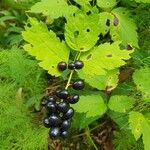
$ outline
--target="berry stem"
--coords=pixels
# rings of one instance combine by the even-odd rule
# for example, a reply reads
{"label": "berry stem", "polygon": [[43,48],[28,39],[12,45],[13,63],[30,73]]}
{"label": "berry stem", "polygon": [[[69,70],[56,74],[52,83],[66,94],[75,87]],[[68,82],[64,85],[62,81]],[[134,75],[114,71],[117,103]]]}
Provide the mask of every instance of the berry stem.
{"label": "berry stem", "polygon": [[[75,70],[72,70],[69,76],[65,89],[67,90],[70,85],[70,84],[73,74]],[[75,57],[74,61],[79,59],[81,54],[81,52],[77,53],[77,55]]]}

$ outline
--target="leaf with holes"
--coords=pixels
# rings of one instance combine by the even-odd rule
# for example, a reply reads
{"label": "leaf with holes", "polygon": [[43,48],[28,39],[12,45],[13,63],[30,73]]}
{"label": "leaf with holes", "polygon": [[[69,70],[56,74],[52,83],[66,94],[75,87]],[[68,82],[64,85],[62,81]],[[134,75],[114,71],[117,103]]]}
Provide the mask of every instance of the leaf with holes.
{"label": "leaf with holes", "polygon": [[100,24],[99,22],[100,26],[100,34],[101,32],[104,36],[110,29],[110,27],[112,23],[113,17],[113,15],[107,12],[102,12],[100,13],[99,14],[99,20]]}
{"label": "leaf with holes", "polygon": [[37,13],[41,13],[46,16],[50,17],[51,19],[55,19],[59,17],[63,17],[62,16],[66,17],[70,15],[71,15],[77,11],[77,8],[74,6],[68,5],[66,1],[64,0],[41,0],[43,1],[39,2],[32,6],[30,11],[29,12]]}
{"label": "leaf with holes", "polygon": [[94,118],[96,119],[100,117],[106,112],[107,108],[102,97],[99,93],[98,91],[97,94],[92,94],[88,96],[82,96],[80,97],[80,101],[77,103],[71,106],[75,109],[76,112],[81,113],[86,113],[86,118],[96,117]]}
{"label": "leaf with holes", "polygon": [[[62,74],[58,71],[57,67],[57,65],[60,61],[64,61],[67,62],[69,57],[69,52],[68,48],[64,42],[60,42],[60,40],[58,39],[53,31],[48,31],[48,30],[45,24],[41,22],[39,22],[35,19],[33,18],[29,18],[29,21],[25,28],[25,31],[22,32],[23,37],[26,42],[28,42],[28,44],[24,45],[24,49],[31,55],[36,57],[36,59],[40,61],[39,64],[43,69],[48,70],[49,74],[56,76],[60,76]],[[30,26],[27,25],[30,24]]]}
{"label": "leaf with holes", "polygon": [[124,61],[130,58],[130,54],[134,51],[121,50],[119,44],[120,46],[120,42],[115,42],[112,44],[108,43],[102,44],[97,47],[95,47],[91,50],[83,54],[80,59],[83,61],[84,61],[85,66],[84,67],[82,70],[78,71],[79,76],[81,71],[81,73],[83,73],[88,76],[89,75],[93,76],[98,75],[106,75],[108,70],[112,70],[117,68],[125,64],[126,62]]}
{"label": "leaf with holes", "polygon": [[142,92],[143,100],[150,102],[150,79],[149,81],[150,73],[150,68],[146,67],[145,68],[141,68],[141,69],[135,71],[133,75],[133,79],[136,85],[137,85],[137,89],[141,91]]}
{"label": "leaf with holes", "polygon": [[124,113],[131,109],[132,107],[133,109],[134,102],[135,102],[133,98],[132,97],[117,95],[113,96],[112,96],[109,101],[108,106],[110,109],[116,112]]}
{"label": "leaf with holes", "polygon": [[119,73],[118,69],[114,69],[116,70],[111,70],[106,73],[106,75],[96,75],[92,76],[88,75],[88,76],[82,72],[81,71],[79,75],[80,77],[80,78],[84,79],[86,82],[87,83],[91,86],[100,90],[105,90],[105,89],[109,90],[113,90],[117,85],[119,79],[118,78]]}
{"label": "leaf with holes", "polygon": [[81,14],[79,13],[72,17],[70,17],[67,19],[67,23],[65,29],[66,29],[65,34],[65,39],[67,43],[73,50],[80,51],[87,51],[91,49],[96,43],[98,39],[99,31],[99,18],[98,14],[94,14],[89,16],[87,15]]}
{"label": "leaf with holes", "polygon": [[117,4],[116,0],[106,0],[108,1],[104,0],[97,0],[97,5],[101,8],[103,9],[112,8],[117,5]]}
{"label": "leaf with holes", "polygon": [[124,8],[115,8],[117,9],[113,9],[111,13],[114,15],[113,24],[110,28],[110,32],[112,40],[114,41],[118,41],[118,40],[122,41],[124,45],[129,45],[133,46],[138,47],[138,37],[136,29],[137,30],[136,24],[135,24],[133,19],[130,16],[130,12]]}

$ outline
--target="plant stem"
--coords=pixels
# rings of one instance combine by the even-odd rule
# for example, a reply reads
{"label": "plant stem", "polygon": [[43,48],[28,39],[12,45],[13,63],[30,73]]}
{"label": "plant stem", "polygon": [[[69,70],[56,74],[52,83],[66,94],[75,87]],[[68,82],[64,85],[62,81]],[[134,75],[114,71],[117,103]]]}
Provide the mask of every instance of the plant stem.
{"label": "plant stem", "polygon": [[[69,76],[65,89],[67,90],[70,85],[71,80],[74,72],[76,70],[72,70]],[[80,52],[78,53],[77,53],[76,57],[75,55],[74,61],[79,59],[81,54],[81,52]]]}
{"label": "plant stem", "polygon": [[86,134],[90,141],[93,146],[94,146],[95,150],[99,150],[98,149],[90,135],[90,132],[89,127],[87,127]]}

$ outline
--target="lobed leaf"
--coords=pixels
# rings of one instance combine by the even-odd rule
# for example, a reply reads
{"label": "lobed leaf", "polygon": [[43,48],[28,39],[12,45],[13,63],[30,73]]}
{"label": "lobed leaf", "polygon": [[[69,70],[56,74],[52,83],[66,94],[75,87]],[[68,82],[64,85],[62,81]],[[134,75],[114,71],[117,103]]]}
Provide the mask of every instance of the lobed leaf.
{"label": "lobed leaf", "polygon": [[117,5],[117,4],[116,0],[106,0],[108,1],[104,0],[97,0],[97,5],[101,8],[105,9],[110,8],[112,8]]}
{"label": "lobed leaf", "polygon": [[[31,55],[36,57],[36,59],[40,61],[39,64],[43,69],[48,70],[48,73],[55,76],[59,76],[62,74],[58,71],[57,67],[57,64],[62,61],[63,61],[67,62],[69,57],[69,50],[64,41],[61,42],[56,36],[54,32],[52,31],[48,31],[48,30],[45,24],[41,22],[39,22],[35,19],[33,18],[29,18],[29,21],[25,28],[25,32],[24,30],[22,33],[24,40],[28,42],[29,44],[24,45],[24,49]],[[30,23],[30,26],[27,25]]]}
{"label": "lobed leaf", "polygon": [[146,67],[145,68],[141,68],[141,69],[135,71],[133,75],[133,79],[135,84],[137,85],[137,89],[141,91],[143,95],[143,100],[150,102],[150,82],[149,78],[150,74],[150,68]]}
{"label": "lobed leaf", "polygon": [[124,113],[131,109],[132,108],[133,108],[134,103],[134,99],[130,97],[126,96],[117,95],[113,96],[112,96],[109,101],[108,106],[110,109],[116,112]]}
{"label": "lobed leaf", "polygon": [[82,14],[79,13],[74,16],[70,17],[67,19],[67,23],[65,29],[66,30],[65,35],[65,39],[67,43],[73,50],[80,51],[87,51],[91,49],[96,43],[98,39],[99,33],[99,18],[98,14],[94,14],[89,16]]}
{"label": "lobed leaf", "polygon": [[79,73],[85,73],[83,74],[93,76],[98,75],[106,75],[106,74],[108,70],[112,70],[117,68],[125,64],[125,61],[123,60],[126,60],[130,58],[130,54],[134,51],[121,50],[119,46],[120,42],[115,42],[112,44],[108,43],[102,44],[97,47],[95,47],[90,51],[86,53],[83,54],[80,59],[84,61],[85,66],[84,67],[81,71],[78,71],[79,75],[81,74]]}
{"label": "lobed leaf", "polygon": [[66,17],[70,15],[71,15],[77,11],[77,8],[74,6],[68,5],[66,1],[64,0],[41,0],[41,2],[37,2],[36,4],[32,6],[30,12],[37,13],[41,13],[46,16],[48,16],[53,19],[55,19],[63,16]]}
{"label": "lobed leaf", "polygon": [[130,14],[128,10],[124,8],[118,7],[120,8],[113,9],[111,13],[114,15],[113,24],[110,29],[110,32],[112,40],[115,41],[121,40],[125,45],[129,45],[133,46],[138,47],[138,37],[136,29],[137,30],[136,24],[135,24],[133,19],[131,17],[130,19]]}

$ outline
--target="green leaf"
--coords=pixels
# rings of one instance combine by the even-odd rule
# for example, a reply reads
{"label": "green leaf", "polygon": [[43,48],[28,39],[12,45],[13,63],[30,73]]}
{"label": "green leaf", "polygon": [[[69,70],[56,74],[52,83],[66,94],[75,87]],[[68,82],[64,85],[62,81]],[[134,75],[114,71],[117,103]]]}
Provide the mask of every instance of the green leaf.
{"label": "green leaf", "polygon": [[108,71],[106,75],[92,75],[94,76],[88,75],[88,76],[82,72],[81,71],[79,75],[80,77],[80,78],[84,79],[86,82],[87,83],[91,86],[100,90],[104,90],[108,87],[109,89],[110,87],[112,91],[117,85],[119,78],[118,80],[118,76],[119,72],[117,68],[116,70],[112,70]]}
{"label": "green leaf", "polygon": [[75,2],[81,5],[88,5],[90,0],[75,0]]}
{"label": "green leaf", "polygon": [[112,40],[115,41],[121,40],[123,43],[123,44],[127,45],[131,45],[137,47],[138,47],[138,37],[136,29],[137,30],[136,24],[135,24],[133,19],[129,17],[131,16],[130,15],[129,11],[124,8],[120,8],[122,7],[114,9],[113,9],[111,13],[114,15],[113,24],[110,29],[110,32]]}
{"label": "green leaf", "polygon": [[110,8],[112,8],[117,5],[117,4],[116,0],[106,0],[108,1],[104,0],[97,0],[97,5],[101,8],[105,9]]}
{"label": "green leaf", "polygon": [[94,48],[90,51],[83,54],[80,59],[83,60],[85,65],[83,69],[79,71],[78,72],[80,76],[80,72],[86,74],[84,75],[89,75],[93,76],[98,75],[106,75],[106,74],[108,70],[112,70],[117,68],[125,64],[125,61],[123,60],[126,60],[130,58],[130,54],[134,51],[121,50],[119,46],[120,42],[115,42],[112,44],[108,43],[102,44],[97,47]]}
{"label": "green leaf", "polygon": [[138,112],[133,111],[129,113],[129,125],[131,129],[132,133],[134,136],[136,140],[138,140],[142,134],[142,129],[143,115],[142,114]]}
{"label": "green leaf", "polygon": [[70,17],[67,19],[67,23],[65,28],[66,30],[65,34],[65,38],[67,43],[73,50],[80,51],[87,51],[91,49],[96,43],[98,39],[99,31],[99,27],[98,22],[99,24],[99,18],[98,14],[94,14],[89,16],[82,14],[77,14],[74,16]]}
{"label": "green leaf", "polygon": [[138,3],[150,3],[150,0],[134,0]]}
{"label": "green leaf", "polygon": [[148,118],[142,114],[138,112],[132,112],[134,111],[130,112],[129,117],[129,124],[133,134],[135,137],[137,141],[142,134],[143,134],[142,139],[143,137],[144,148],[145,150],[149,150],[150,148],[149,142],[150,140],[150,123]]}
{"label": "green leaf", "polygon": [[[41,22],[39,22],[35,19],[33,18],[29,18],[29,21],[25,28],[25,32],[24,30],[22,33],[24,40],[28,42],[29,44],[24,45],[24,49],[31,55],[36,57],[36,59],[40,61],[39,64],[43,69],[48,70],[48,73],[52,75],[59,76],[62,74],[58,71],[57,66],[58,62],[63,61],[67,62],[68,61],[69,53],[68,47],[66,45],[63,41],[61,43],[59,39],[58,39],[53,31],[48,31],[48,30],[45,24]],[[27,25],[30,24],[30,26]]]}
{"label": "green leaf", "polygon": [[131,109],[132,108],[133,108],[134,103],[134,99],[130,97],[126,96],[116,95],[117,96],[112,96],[109,101],[108,106],[111,110],[122,113],[124,113]]}
{"label": "green leaf", "polygon": [[[100,33],[102,33],[104,35],[109,31],[110,27],[111,23],[112,25],[113,15],[110,13],[106,12],[103,12],[99,13],[99,20],[100,24],[99,22],[100,26]],[[107,25],[107,21],[108,22],[110,25]]]}
{"label": "green leaf", "polygon": [[142,125],[143,138],[144,148],[146,150],[150,150],[150,143],[149,145],[150,139],[150,123],[145,117],[145,119]]}
{"label": "green leaf", "polygon": [[101,117],[105,112],[106,112],[107,108],[105,104],[103,99],[99,93],[97,94],[92,94],[88,96],[81,96],[79,102],[76,104],[72,105],[72,106],[75,110],[76,112],[81,113],[86,113],[86,118],[96,117],[97,118]]}
{"label": "green leaf", "polygon": [[41,0],[41,2],[39,2],[32,6],[30,11],[29,12],[37,13],[41,13],[46,16],[48,16],[53,19],[60,17],[65,16],[65,17],[74,13],[78,10],[77,9],[75,6],[68,5],[66,1],[64,0]]}
{"label": "green leaf", "polygon": [[137,85],[137,89],[141,91],[143,96],[143,100],[150,102],[150,78],[149,80],[150,74],[150,68],[146,67],[145,68],[141,68],[141,69],[135,71],[133,75],[133,79],[135,84]]}

